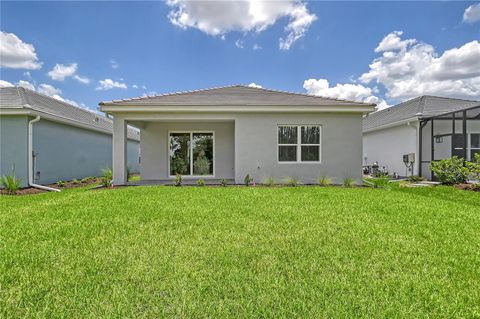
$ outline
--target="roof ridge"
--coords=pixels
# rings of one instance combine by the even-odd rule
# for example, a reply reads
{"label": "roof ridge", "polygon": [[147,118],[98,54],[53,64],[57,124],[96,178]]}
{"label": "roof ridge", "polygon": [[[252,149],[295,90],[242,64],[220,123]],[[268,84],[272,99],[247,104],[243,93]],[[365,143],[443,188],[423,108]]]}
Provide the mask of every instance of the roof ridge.
{"label": "roof ridge", "polygon": [[470,102],[480,102],[479,100],[471,100],[460,98],[448,97],[444,96],[430,95],[423,95],[423,97],[430,98],[436,98],[452,100],[456,100]]}

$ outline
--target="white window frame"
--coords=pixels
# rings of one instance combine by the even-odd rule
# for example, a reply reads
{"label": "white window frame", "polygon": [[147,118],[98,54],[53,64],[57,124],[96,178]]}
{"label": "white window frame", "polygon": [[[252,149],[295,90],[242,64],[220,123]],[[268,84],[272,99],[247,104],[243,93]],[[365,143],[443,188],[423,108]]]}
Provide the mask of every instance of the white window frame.
{"label": "white window frame", "polygon": [[[167,166],[168,174],[169,178],[175,178],[176,176],[170,174],[170,138],[171,134],[180,133],[190,133],[190,148],[189,152],[191,156],[190,157],[190,175],[182,175],[182,177],[191,178],[214,178],[215,176],[216,157],[215,152],[215,131],[206,131],[202,130],[198,131],[197,130],[189,131],[179,131],[176,130],[172,131],[168,131],[167,138]],[[193,175],[193,134],[212,134],[213,159],[213,175]]]}
{"label": "white window frame", "polygon": [[[277,146],[277,164],[318,164],[322,162],[322,133],[323,127],[319,124],[280,124],[276,126]],[[301,144],[301,127],[307,127],[312,126],[319,127],[319,144]],[[279,143],[279,136],[278,131],[280,127],[297,127],[297,144],[285,144]],[[318,146],[319,152],[319,161],[301,161],[301,146]],[[297,161],[279,161],[279,150],[280,146],[296,146],[297,150]]]}

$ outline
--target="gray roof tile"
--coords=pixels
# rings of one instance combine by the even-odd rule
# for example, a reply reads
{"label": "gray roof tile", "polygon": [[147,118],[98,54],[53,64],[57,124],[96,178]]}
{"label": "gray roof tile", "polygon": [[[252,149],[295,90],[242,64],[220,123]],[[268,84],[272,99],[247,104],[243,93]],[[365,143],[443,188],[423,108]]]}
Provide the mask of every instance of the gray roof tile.
{"label": "gray roof tile", "polygon": [[305,106],[367,106],[365,105],[373,106],[376,104],[372,104],[329,98],[316,96],[312,95],[267,89],[250,87],[245,85],[234,85],[229,86],[197,90],[171,93],[151,96],[101,102],[100,105],[152,105],[165,106],[180,105],[203,106],[240,106],[244,105],[267,106],[294,106],[298,105]]}
{"label": "gray roof tile", "polygon": [[[0,88],[0,108],[25,108],[40,112],[44,112],[56,117],[76,121],[93,129],[99,129],[111,133],[113,129],[113,125],[112,120],[88,110],[84,109],[45,95],[33,91],[22,87],[7,87],[5,88]],[[131,139],[139,140],[139,135],[137,130],[129,128],[127,136]]]}
{"label": "gray roof tile", "polygon": [[477,106],[480,106],[480,101],[475,101],[424,95],[404,102],[380,111],[368,114],[363,121],[363,131],[366,131],[374,129],[378,127],[414,118],[426,118],[441,115],[447,113],[466,109]]}

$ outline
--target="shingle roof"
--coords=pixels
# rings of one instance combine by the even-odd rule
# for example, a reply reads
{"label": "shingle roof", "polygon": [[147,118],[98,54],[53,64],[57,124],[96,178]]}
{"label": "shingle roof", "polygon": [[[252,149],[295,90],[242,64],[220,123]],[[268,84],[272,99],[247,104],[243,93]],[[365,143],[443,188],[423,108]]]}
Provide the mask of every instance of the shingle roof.
{"label": "shingle roof", "polygon": [[267,106],[311,106],[375,106],[375,104],[371,104],[316,96],[312,95],[252,87],[244,85],[233,85],[228,86],[198,90],[164,94],[151,96],[100,102],[100,105],[150,105],[167,106],[178,105],[201,106],[240,106],[244,105]]}
{"label": "shingle roof", "polygon": [[[15,108],[22,109],[28,109],[49,114],[60,119],[65,119],[78,122],[93,129],[111,132],[113,131],[113,125],[112,120],[88,110],[84,109],[45,95],[33,91],[22,87],[6,87],[0,89],[0,109]],[[139,140],[139,135],[137,130],[129,128],[127,136],[131,139]]]}
{"label": "shingle roof", "polygon": [[363,131],[366,131],[374,129],[378,127],[414,118],[426,118],[441,115],[447,113],[466,109],[477,106],[480,106],[480,101],[475,101],[432,96],[425,95],[404,102],[386,109],[372,113],[366,116],[363,121]]}

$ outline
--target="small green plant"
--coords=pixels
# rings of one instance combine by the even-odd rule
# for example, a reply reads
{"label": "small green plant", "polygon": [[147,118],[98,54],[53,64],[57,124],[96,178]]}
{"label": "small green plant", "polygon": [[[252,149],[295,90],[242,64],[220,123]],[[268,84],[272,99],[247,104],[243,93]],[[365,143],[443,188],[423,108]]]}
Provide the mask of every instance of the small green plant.
{"label": "small green plant", "polygon": [[270,187],[275,186],[276,182],[274,178],[273,177],[270,177],[266,178],[263,182],[263,184]]}
{"label": "small green plant", "polygon": [[8,193],[13,195],[17,193],[21,186],[21,179],[16,177],[15,173],[15,169],[13,167],[11,175],[5,175],[1,177],[0,178],[0,183],[5,189]]}
{"label": "small green plant", "polygon": [[82,179],[81,178],[80,183],[85,184],[90,182],[95,178],[91,177],[86,177]]}
{"label": "small green plant", "polygon": [[321,176],[318,181],[320,186],[328,186],[332,184],[332,180],[329,178],[325,176]]}
{"label": "small green plant", "polygon": [[59,187],[65,187],[66,183],[65,181],[60,181],[62,180],[58,181],[57,180],[56,185]]}
{"label": "small green plant", "polygon": [[178,187],[182,186],[182,175],[178,173],[177,173],[175,177],[174,185]]}
{"label": "small green plant", "polygon": [[224,178],[223,177],[220,181],[220,185],[223,187],[226,187],[228,185],[228,181]]}
{"label": "small green plant", "polygon": [[369,182],[371,182],[373,188],[379,188],[390,189],[390,184],[389,186],[390,180],[390,178],[386,177],[381,177],[379,178],[373,178],[369,179]]}
{"label": "small green plant", "polygon": [[467,168],[468,168],[470,173],[474,179],[476,179],[480,184],[480,153],[476,153],[475,156],[474,160],[471,162],[467,162]]}
{"label": "small green plant", "polygon": [[196,183],[198,184],[196,185],[201,187],[205,186],[205,180],[203,179],[198,179]]}
{"label": "small green plant", "polygon": [[75,178],[70,182],[74,185],[77,185],[81,182],[77,179]]}
{"label": "small green plant", "polygon": [[347,188],[350,188],[354,186],[355,184],[355,180],[351,178],[344,178],[343,181],[342,185]]}
{"label": "small green plant", "polygon": [[407,178],[407,182],[408,181],[412,183],[416,183],[424,180],[426,179],[420,176],[412,175]]}
{"label": "small green plant", "polygon": [[285,184],[286,185],[291,187],[295,187],[300,183],[299,180],[294,177],[287,177],[284,182]]}
{"label": "small green plant", "polygon": [[130,180],[132,176],[132,170],[130,166],[128,166],[126,167],[127,181],[131,181]]}
{"label": "small green plant", "polygon": [[112,169],[108,168],[102,170],[101,183],[102,186],[107,188],[112,186],[113,184],[113,173]]}
{"label": "small green plant", "polygon": [[464,183],[466,182],[470,171],[465,165],[464,159],[453,156],[453,158],[436,161],[431,163],[430,167],[434,175],[442,184],[449,185]]}
{"label": "small green plant", "polygon": [[250,186],[253,181],[253,177],[252,179],[249,174],[247,174],[244,179],[244,182],[245,186]]}

